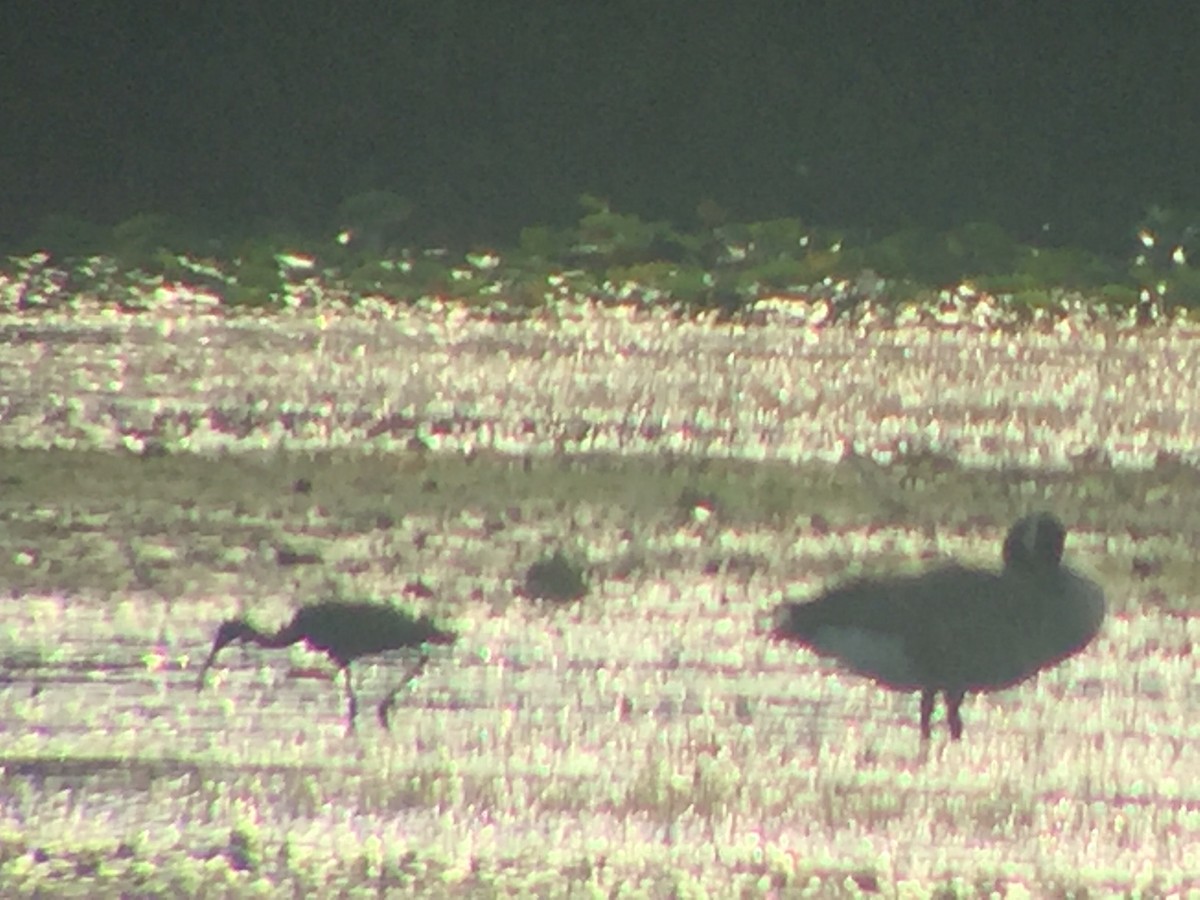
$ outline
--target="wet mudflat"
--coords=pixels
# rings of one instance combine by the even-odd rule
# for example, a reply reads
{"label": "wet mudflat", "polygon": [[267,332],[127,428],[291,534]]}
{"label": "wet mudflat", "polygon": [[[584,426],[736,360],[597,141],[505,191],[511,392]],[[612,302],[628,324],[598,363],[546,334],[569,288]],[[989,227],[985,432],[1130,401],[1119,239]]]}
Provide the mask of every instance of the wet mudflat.
{"label": "wet mudflat", "polygon": [[[369,382],[397,408],[392,445],[365,450],[351,410],[316,396],[323,378],[354,405],[377,401],[353,390],[354,332],[372,354],[384,327],[282,334],[265,360],[257,327],[242,322],[193,358],[119,329],[82,371],[41,351],[1,376],[21,407],[5,419],[0,460],[0,747],[0,883],[6,895],[278,896],[370,892],[393,896],[598,895],[923,895],[945,887],[958,896],[1187,891],[1200,864],[1195,665],[1199,476],[1182,454],[1145,451],[1192,442],[1188,366],[1154,369],[1135,340],[1095,360],[1099,379],[1143,378],[1127,397],[1079,383],[1060,396],[1030,390],[1032,375],[1016,366],[1011,394],[972,397],[997,416],[955,418],[955,395],[933,416],[955,421],[964,447],[1029,452],[1024,464],[966,465],[945,448],[916,451],[902,434],[935,434],[915,419],[930,366],[977,358],[970,349],[948,359],[910,335],[911,352],[877,353],[870,382],[840,419],[813,406],[805,415],[849,444],[841,459],[821,460],[824,431],[748,411],[765,429],[713,431],[721,410],[697,413],[732,370],[750,403],[791,402],[808,371],[804,345],[851,359],[853,336],[808,335],[785,358],[746,350],[747,369],[720,368],[737,336],[686,331],[689,366],[624,369],[614,383],[637,389],[612,406],[580,385],[603,376],[624,329],[591,354],[587,328],[566,329],[548,345],[579,377],[562,397],[484,396],[479,378],[436,378],[428,400],[403,402],[414,358]],[[846,573],[912,569],[940,557],[996,566],[1000,539],[1016,514],[1050,508],[1071,527],[1066,559],[1104,585],[1112,611],[1099,639],[1077,658],[1013,691],[968,701],[964,742],[919,744],[914,697],[890,694],[764,637],[766,616],[782,599],[810,596]],[[341,690],[323,656],[228,647],[199,694],[194,680],[219,620],[244,612],[273,628],[300,603],[328,596],[387,598],[432,612],[462,635],[397,702],[390,733],[364,714],[356,736],[345,737]],[[536,604],[516,596],[527,567],[559,546],[586,563],[590,593],[575,605]],[[355,665],[364,711],[385,694],[407,661],[399,657]],[[404,345],[428,364],[460,333],[433,322]],[[995,357],[1058,365],[1050,332]],[[639,413],[638,396],[693,413]],[[788,396],[768,384],[780,365],[792,371]],[[1088,448],[1148,461],[1126,468]],[[477,353],[495,360],[513,349],[501,341]],[[298,376],[305,349],[313,350],[311,382]],[[812,458],[787,453],[803,437]],[[484,436],[525,435],[512,447]],[[171,429],[191,429],[188,450]]]}
{"label": "wet mudflat", "polygon": [[[201,576],[187,555],[206,531],[203,492],[197,487],[196,534],[165,521],[142,585],[29,587],[4,601],[2,807],[8,884],[49,884],[82,867],[97,884],[241,890],[256,882],[276,890],[375,887],[430,896],[448,882],[472,891],[608,889],[633,882],[649,896],[689,883],[748,891],[774,885],[868,883],[1048,885],[1114,887],[1151,851],[1165,888],[1184,883],[1200,822],[1193,726],[1200,696],[1191,653],[1200,625],[1184,610],[1137,608],[1131,599],[1181,591],[1170,561],[1185,552],[1180,539],[1150,535],[1108,554],[1108,532],[1084,528],[1071,536],[1070,560],[1108,580],[1115,613],[1090,650],[1029,686],[968,702],[964,743],[919,745],[912,696],[892,695],[764,638],[763,618],[781,597],[811,594],[848,563],[890,568],[932,553],[992,565],[1005,523],[937,527],[846,523],[822,528],[697,519],[668,503],[656,515],[584,497],[565,514],[514,497],[504,528],[466,507],[397,515],[388,528],[353,529],[331,511],[257,515],[267,545],[310,542],[322,564],[283,566],[265,549],[228,571]],[[218,620],[243,609],[270,626],[286,619],[295,603],[333,589],[420,603],[452,621],[462,635],[399,700],[390,733],[365,715],[355,737],[344,736],[344,706],[333,668],[317,653],[228,648],[199,695],[194,680]],[[515,597],[523,562],[553,536],[571,532],[592,551],[591,593],[581,602],[560,608]],[[382,696],[407,663],[401,654],[355,667],[364,710]],[[360,477],[352,464],[308,463],[315,486]],[[80,505],[119,520],[127,503],[119,487]],[[1166,562],[1150,579],[1136,576],[1132,561],[1152,551]],[[121,548],[130,536],[112,527],[89,546]],[[54,565],[38,563],[28,577],[53,581]],[[30,526],[10,507],[9,534]],[[418,580],[432,597],[404,594]]]}

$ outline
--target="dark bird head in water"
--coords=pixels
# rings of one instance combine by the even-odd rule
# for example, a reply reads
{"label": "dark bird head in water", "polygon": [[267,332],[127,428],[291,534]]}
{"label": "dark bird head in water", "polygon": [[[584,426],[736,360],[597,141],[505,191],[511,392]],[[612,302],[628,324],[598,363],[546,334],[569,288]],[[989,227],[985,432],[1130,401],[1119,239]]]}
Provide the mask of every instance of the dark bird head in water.
{"label": "dark bird head in water", "polygon": [[258,630],[245,619],[230,619],[221,623],[216,630],[210,652],[210,657],[215,657],[222,649],[239,640],[244,640],[258,634]]}

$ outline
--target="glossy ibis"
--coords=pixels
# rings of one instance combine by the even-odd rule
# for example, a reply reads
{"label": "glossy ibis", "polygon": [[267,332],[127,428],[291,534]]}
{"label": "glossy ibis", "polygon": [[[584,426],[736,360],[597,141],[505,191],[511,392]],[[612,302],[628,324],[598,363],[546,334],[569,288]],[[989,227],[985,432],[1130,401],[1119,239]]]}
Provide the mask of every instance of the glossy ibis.
{"label": "glossy ibis", "polygon": [[281,648],[303,641],[312,649],[322,651],[342,670],[348,707],[348,731],[353,731],[357,712],[357,699],[352,686],[350,664],[360,657],[403,648],[421,648],[422,656],[403,681],[388,694],[378,707],[379,719],[385,728],[389,727],[388,717],[395,696],[421,672],[429,659],[423,648],[429,644],[451,644],[457,639],[455,634],[437,627],[427,615],[416,616],[406,610],[380,603],[330,600],[303,607],[297,611],[291,621],[274,633],[265,633],[243,618],[227,620],[218,627],[210,653],[199,673],[197,691],[203,688],[206,674],[221,649],[236,641],[248,641],[265,648]]}
{"label": "glossy ibis", "polygon": [[798,643],[896,691],[920,691],[920,727],[923,740],[931,736],[931,718],[937,692],[943,693],[951,739],[958,740],[962,734],[961,705],[966,693],[1007,689],[1082,650],[1097,634],[1106,612],[1102,588],[1061,563],[1067,531],[1051,513],[1035,513],[1017,520],[1008,531],[1003,547],[1003,568],[997,572],[949,564],[915,575],[859,579],[831,588],[810,602],[784,603],[777,610],[773,637]]}

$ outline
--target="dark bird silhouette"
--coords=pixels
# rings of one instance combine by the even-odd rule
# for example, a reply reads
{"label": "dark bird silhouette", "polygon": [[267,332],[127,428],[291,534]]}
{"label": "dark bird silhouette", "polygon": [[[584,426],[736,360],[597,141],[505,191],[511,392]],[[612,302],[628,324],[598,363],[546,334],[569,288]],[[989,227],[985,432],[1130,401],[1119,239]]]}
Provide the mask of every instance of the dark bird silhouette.
{"label": "dark bird silhouette", "polygon": [[962,738],[961,705],[966,693],[1008,689],[1083,649],[1096,636],[1106,612],[1102,588],[1061,563],[1067,531],[1055,516],[1040,512],[1017,520],[1008,531],[1003,547],[1003,568],[998,573],[950,564],[915,575],[859,579],[834,587],[810,602],[784,603],[777,609],[773,637],[802,644],[889,688],[901,691],[920,691],[920,727],[923,740],[931,737],[931,719],[937,692],[943,695],[952,740]]}
{"label": "dark bird silhouette", "polygon": [[581,569],[567,558],[560,549],[551,556],[534,563],[527,569],[522,593],[529,599],[550,601],[564,603],[581,599],[588,592],[588,586]]}
{"label": "dark bird silhouette", "polygon": [[379,719],[385,728],[389,727],[389,714],[396,695],[422,671],[430,659],[424,649],[429,644],[452,644],[458,635],[438,628],[427,615],[415,616],[406,610],[380,603],[329,600],[303,607],[297,611],[291,621],[274,633],[265,633],[243,618],[227,620],[218,627],[210,653],[199,673],[197,691],[203,689],[206,674],[221,649],[236,641],[248,641],[265,648],[282,648],[303,641],[312,649],[322,651],[342,670],[348,707],[348,731],[353,731],[357,712],[357,699],[352,686],[350,664],[360,657],[403,648],[421,648],[420,660],[400,684],[389,692],[378,708]]}

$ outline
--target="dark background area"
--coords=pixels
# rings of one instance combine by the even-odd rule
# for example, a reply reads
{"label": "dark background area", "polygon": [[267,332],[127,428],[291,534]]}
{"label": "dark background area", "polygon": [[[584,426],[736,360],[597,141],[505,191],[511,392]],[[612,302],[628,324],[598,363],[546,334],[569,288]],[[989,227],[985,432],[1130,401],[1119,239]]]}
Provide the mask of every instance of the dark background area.
{"label": "dark background area", "polygon": [[332,235],[342,199],[369,189],[391,190],[416,204],[409,226],[414,241],[484,242],[511,238],[522,225],[573,223],[583,191],[606,197],[616,209],[695,228],[697,204],[709,199],[740,221],[792,215],[813,223],[885,229],[908,225],[947,227],[978,219],[1000,223],[1019,237],[1077,242],[1099,249],[1128,246],[1133,227],[1151,202],[1174,208],[1200,208],[1200,5],[1128,4],[754,2],[743,4],[650,0],[598,3],[408,0],[385,4],[184,4],[181,11],[155,4],[27,4],[6,13],[0,92],[0,242],[9,247],[29,238],[47,213],[69,213],[110,225],[143,211],[175,214],[218,231],[291,228]]}

